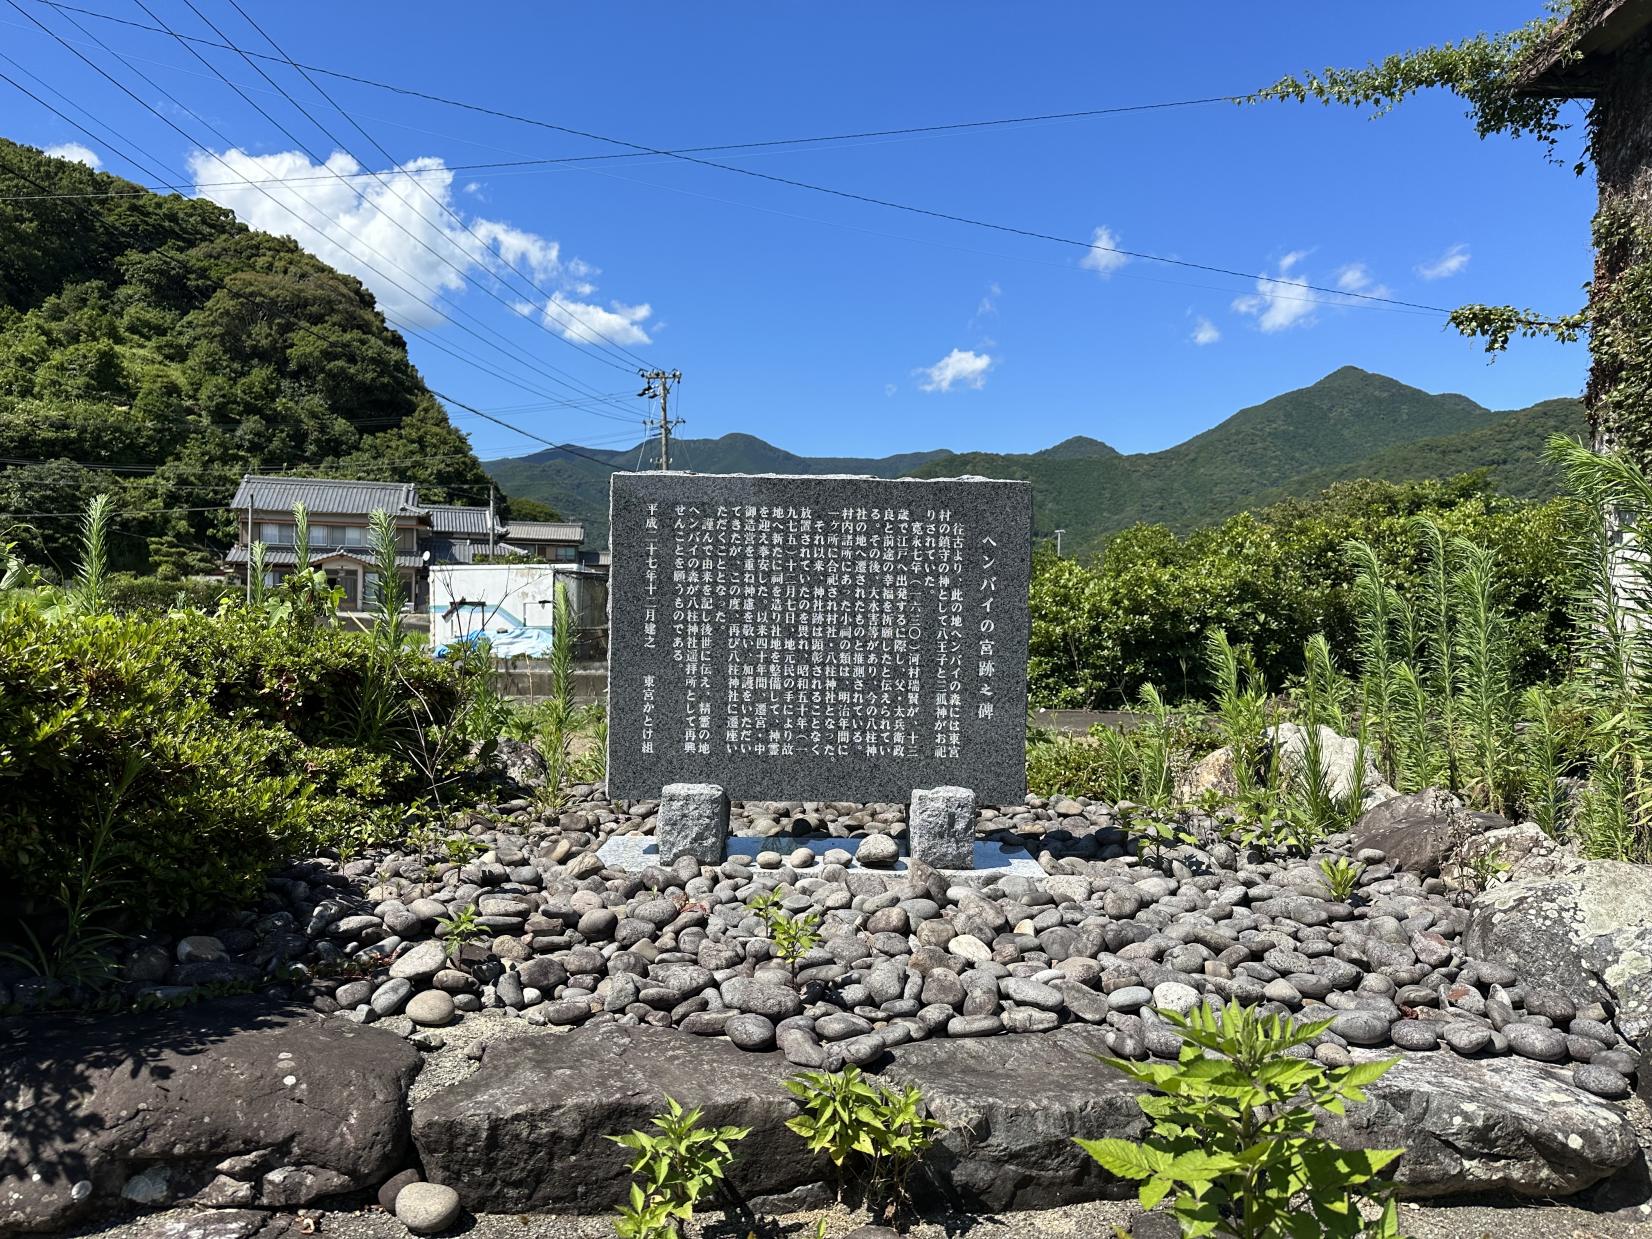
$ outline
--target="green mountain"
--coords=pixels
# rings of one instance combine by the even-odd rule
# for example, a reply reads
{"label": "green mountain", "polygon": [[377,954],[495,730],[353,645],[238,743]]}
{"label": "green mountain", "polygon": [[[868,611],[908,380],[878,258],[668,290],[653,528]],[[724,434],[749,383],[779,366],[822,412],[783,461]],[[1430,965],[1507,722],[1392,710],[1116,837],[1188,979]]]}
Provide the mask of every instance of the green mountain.
{"label": "green mountain", "polygon": [[1559,481],[1543,457],[1544,440],[1551,431],[1584,434],[1586,426],[1580,401],[1560,398],[1512,412],[1493,412],[1458,394],[1435,395],[1353,367],[1343,367],[1314,384],[1242,410],[1207,431],[1164,451],[1124,456],[1110,450],[1087,458],[1068,455],[1066,443],[1048,452],[1022,455],[966,454],[919,467],[919,477],[963,473],[1030,479],[1035,483],[1035,520],[1040,531],[1067,530],[1066,545],[1083,552],[1108,535],[1137,522],[1158,522],[1184,532],[1282,497],[1312,494],[1344,479],[1421,480],[1486,469],[1495,488],[1528,498],[1555,492]]}
{"label": "green mountain", "polygon": [[[1113,532],[1141,521],[1161,522],[1182,532],[1285,497],[1313,494],[1344,479],[1422,480],[1486,469],[1493,487],[1516,496],[1538,498],[1554,493],[1559,481],[1543,455],[1544,440],[1554,431],[1581,435],[1586,429],[1580,401],[1558,398],[1512,412],[1491,412],[1463,395],[1428,393],[1384,376],[1345,366],[1312,385],[1239,411],[1211,429],[1165,451],[1126,456],[1093,437],[1075,436],[1042,451],[1026,454],[928,452],[874,459],[799,457],[746,434],[674,443],[673,465],[701,472],[904,475],[938,477],[972,474],[1033,481],[1036,527],[1044,533],[1063,528],[1065,545],[1082,553]],[[587,524],[590,544],[606,543],[608,471],[657,464],[657,447],[649,443],[618,452],[579,449],[602,464],[553,449],[525,457],[486,462],[484,467],[508,493],[540,499]]]}
{"label": "green mountain", "polygon": [[[569,519],[585,522],[587,546],[607,545],[609,476],[614,469],[652,468],[658,465],[658,443],[651,439],[619,451],[574,447],[579,454],[552,448],[531,455],[484,462],[488,474],[511,496],[545,501]],[[673,467],[705,473],[830,475],[849,474],[894,478],[949,455],[943,451],[904,453],[881,458],[797,456],[748,434],[730,433],[716,439],[677,438],[672,440],[671,457]]]}
{"label": "green mountain", "polygon": [[489,483],[474,455],[410,362],[401,336],[389,328],[367,289],[284,239],[253,231],[209,201],[146,193],[133,183],[0,139],[0,539],[16,542],[28,558],[64,566],[72,561],[80,510],[100,490],[113,494],[117,513],[110,555],[116,567],[174,576],[214,568],[234,526],[226,506],[243,471],[280,469],[332,476],[415,481],[432,501],[485,503]]}

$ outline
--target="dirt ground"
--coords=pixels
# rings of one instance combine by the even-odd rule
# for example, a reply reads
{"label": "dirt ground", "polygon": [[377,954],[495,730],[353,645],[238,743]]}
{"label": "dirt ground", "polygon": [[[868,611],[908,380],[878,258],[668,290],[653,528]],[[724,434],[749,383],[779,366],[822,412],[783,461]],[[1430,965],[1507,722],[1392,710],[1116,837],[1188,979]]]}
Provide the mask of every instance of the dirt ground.
{"label": "dirt ground", "polygon": [[[1558,1202],[1529,1202],[1510,1206],[1405,1204],[1401,1206],[1401,1232],[1413,1239],[1652,1239],[1652,1211],[1634,1207],[1601,1213]],[[1099,1202],[1050,1210],[991,1216],[951,1216],[922,1220],[908,1230],[909,1239],[1107,1239],[1128,1222],[1135,1210],[1128,1202]],[[491,1214],[465,1218],[447,1234],[482,1239],[612,1239],[614,1231],[608,1217]],[[314,1229],[304,1230],[300,1218],[284,1218],[273,1227],[234,1239],[287,1239],[308,1233],[345,1239],[406,1239],[406,1228],[370,1204],[350,1211],[304,1210]],[[232,1239],[227,1234],[201,1228],[204,1214],[174,1209],[132,1220],[88,1227],[74,1233],[78,1236],[105,1236],[109,1239]],[[773,1217],[759,1239],[815,1239],[821,1219],[825,1219],[827,1239],[839,1239],[867,1220],[839,1208]],[[698,1239],[748,1239],[749,1229],[716,1219],[689,1232]]]}

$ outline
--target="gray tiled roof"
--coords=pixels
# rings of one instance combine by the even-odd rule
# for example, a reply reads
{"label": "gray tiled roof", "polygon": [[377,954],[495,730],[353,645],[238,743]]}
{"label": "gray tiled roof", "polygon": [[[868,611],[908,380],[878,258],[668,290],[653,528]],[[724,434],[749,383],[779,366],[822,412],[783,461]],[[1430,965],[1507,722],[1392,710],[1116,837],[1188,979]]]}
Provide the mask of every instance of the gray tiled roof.
{"label": "gray tiled roof", "polygon": [[[429,546],[431,566],[446,564],[471,564],[488,558],[488,548],[485,541],[474,541],[461,538],[455,539],[439,538],[430,539]],[[496,541],[493,552],[494,556],[528,555],[528,550],[502,541]]]}
{"label": "gray tiled roof", "polygon": [[[484,507],[437,504],[426,506],[433,530],[440,534],[475,535],[485,539],[489,531],[489,509]],[[496,529],[503,529],[496,525]]]}
{"label": "gray tiled roof", "polygon": [[582,542],[584,537],[583,524],[570,522],[554,522],[512,521],[507,527],[507,536],[518,541],[537,542]]}
{"label": "gray tiled roof", "polygon": [[331,515],[367,516],[380,508],[394,515],[416,515],[421,513],[414,484],[404,483],[247,475],[242,480],[230,505],[241,513],[252,507],[255,512],[290,512],[296,503],[304,503],[313,520]]}
{"label": "gray tiled roof", "polygon": [[[312,565],[331,559],[347,559],[371,567],[374,563],[374,557],[369,549],[361,546],[329,547],[316,545],[311,547],[310,558]],[[288,567],[296,564],[296,551],[290,547],[268,546],[265,551],[265,564],[274,567]],[[424,564],[422,555],[402,553],[396,556],[397,566],[403,568],[418,568]],[[245,563],[248,559],[248,548],[237,543],[230,548],[225,561],[234,564]]]}

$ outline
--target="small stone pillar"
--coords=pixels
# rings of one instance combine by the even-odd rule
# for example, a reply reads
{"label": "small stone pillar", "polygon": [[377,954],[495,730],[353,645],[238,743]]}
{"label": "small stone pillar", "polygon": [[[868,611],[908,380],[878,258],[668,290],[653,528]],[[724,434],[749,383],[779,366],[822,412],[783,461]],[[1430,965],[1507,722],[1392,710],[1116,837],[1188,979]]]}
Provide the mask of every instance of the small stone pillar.
{"label": "small stone pillar", "polygon": [[942,869],[974,869],[976,798],[972,789],[953,786],[944,786],[933,789],[916,789],[912,792],[909,815],[909,848],[911,858]]}
{"label": "small stone pillar", "polygon": [[683,855],[692,856],[704,864],[719,865],[725,858],[729,819],[729,798],[721,786],[702,783],[677,783],[664,786],[660,800],[655,831],[660,864],[670,865]]}

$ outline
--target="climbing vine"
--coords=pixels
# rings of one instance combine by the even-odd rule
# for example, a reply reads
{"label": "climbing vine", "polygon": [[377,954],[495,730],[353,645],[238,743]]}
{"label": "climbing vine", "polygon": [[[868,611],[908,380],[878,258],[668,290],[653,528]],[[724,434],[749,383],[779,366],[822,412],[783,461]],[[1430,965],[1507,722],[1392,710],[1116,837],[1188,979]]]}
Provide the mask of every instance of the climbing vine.
{"label": "climbing vine", "polygon": [[1558,14],[1532,22],[1518,31],[1497,35],[1481,35],[1455,43],[1398,53],[1358,69],[1328,68],[1321,72],[1287,77],[1248,97],[1249,102],[1316,99],[1323,103],[1373,107],[1377,116],[1385,115],[1406,98],[1428,88],[1446,88],[1470,103],[1469,114],[1481,138],[1496,133],[1537,138],[1553,152],[1560,133],[1570,127],[1559,120],[1563,100],[1523,94],[1519,88],[1519,75],[1537,51],[1551,48],[1564,18]]}
{"label": "climbing vine", "polygon": [[[1632,89],[1606,109],[1599,98],[1588,114],[1587,158],[1574,166],[1579,175],[1592,160],[1601,178],[1601,206],[1592,225],[1597,264],[1585,309],[1556,318],[1510,305],[1465,304],[1450,313],[1447,322],[1465,336],[1484,340],[1488,353],[1502,352],[1515,337],[1548,337],[1570,343],[1588,332],[1593,363],[1585,400],[1599,440],[1624,448],[1641,465],[1652,464],[1652,220],[1637,212],[1634,193],[1623,177],[1624,165],[1652,175],[1652,154],[1645,141],[1647,95]],[[1535,137],[1555,161],[1559,135],[1570,127],[1560,119],[1565,99],[1533,89],[1540,72],[1550,73],[1580,58],[1579,41],[1607,0],[1558,0],[1547,15],[1515,31],[1396,54],[1362,67],[1289,76],[1248,97],[1249,103],[1284,100],[1371,107],[1379,117],[1413,94],[1429,88],[1446,88],[1469,103],[1468,115],[1481,137],[1497,134]],[[1618,55],[1641,57],[1628,63],[1623,80],[1634,82],[1652,55],[1621,51]]]}

